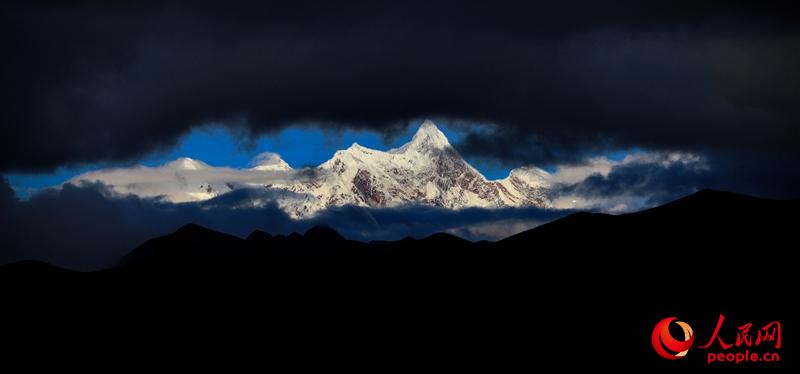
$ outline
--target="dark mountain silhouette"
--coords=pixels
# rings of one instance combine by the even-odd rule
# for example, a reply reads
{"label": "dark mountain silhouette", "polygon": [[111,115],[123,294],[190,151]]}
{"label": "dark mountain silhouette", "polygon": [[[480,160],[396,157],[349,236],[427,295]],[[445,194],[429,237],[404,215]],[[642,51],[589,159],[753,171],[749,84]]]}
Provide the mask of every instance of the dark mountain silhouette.
{"label": "dark mountain silhouette", "polygon": [[408,261],[420,266],[451,262],[475,261],[487,264],[498,262],[505,266],[521,266],[526,263],[547,261],[551,266],[566,266],[570,269],[592,270],[599,265],[615,265],[632,259],[640,261],[660,261],[666,256],[689,260],[696,265],[732,267],[743,256],[752,256],[755,249],[760,254],[782,255],[778,248],[788,248],[798,209],[799,201],[779,201],[762,199],[720,191],[704,190],[658,207],[634,213],[618,215],[582,212],[573,214],[497,242],[471,242],[447,233],[439,233],[420,239],[407,238],[397,241],[375,241],[367,243],[348,240],[330,227],[316,226],[303,233],[273,236],[258,230],[243,239],[190,224],[166,236],[150,240],[133,250],[123,262],[122,267],[158,264],[167,266],[167,270],[208,265],[242,266],[256,272],[278,257],[287,261],[298,258],[308,261],[344,261],[350,266],[361,260],[392,259],[380,265],[390,266]]}
{"label": "dark mountain silhouette", "polygon": [[662,245],[720,244],[731,241],[737,244],[737,248],[726,248],[735,251],[743,242],[764,243],[768,241],[778,243],[769,234],[784,237],[794,224],[794,219],[800,207],[799,201],[780,201],[763,199],[721,191],[703,190],[696,193],[658,207],[630,214],[616,215],[583,212],[574,214],[500,241],[500,245],[512,245],[529,241],[594,245],[606,243],[615,247],[648,244]]}
{"label": "dark mountain silhouette", "polygon": [[68,275],[76,273],[76,271],[60,268],[41,261],[37,261],[25,260],[0,266],[0,276],[14,277],[18,276],[36,278],[36,277],[54,275]]}
{"label": "dark mountain silhouette", "polygon": [[273,238],[271,234],[264,232],[260,230],[254,230],[254,231],[250,233],[246,239],[247,241],[254,242],[267,242]]}
{"label": "dark mountain silhouette", "polygon": [[[539,366],[538,359],[569,367],[630,368],[645,371],[703,368],[704,352],[693,352],[678,362],[667,362],[653,353],[648,339],[657,320],[673,315],[690,322],[699,340],[707,339],[721,312],[731,321],[724,331],[728,340],[735,339],[737,326],[746,323],[762,324],[776,319],[790,327],[796,313],[790,285],[794,283],[798,201],[775,201],[717,191],[705,190],[658,207],[625,215],[577,213],[496,242],[470,242],[444,232],[420,239],[362,242],[348,240],[327,226],[285,236],[256,231],[244,239],[190,224],[169,235],[152,239],[132,250],[114,269],[88,273],[67,271],[39,263],[18,263],[0,267],[3,284],[26,302],[8,303],[32,316],[58,309],[69,326],[124,325],[146,326],[170,324],[192,323],[187,329],[217,324],[225,331],[243,331],[279,341],[287,356],[364,360],[375,359],[381,362],[446,362],[455,367],[493,369]],[[231,342],[232,337],[203,330],[207,336]],[[343,345],[338,339],[346,339],[355,345]]]}
{"label": "dark mountain silhouette", "polygon": [[[497,242],[471,242],[447,233],[439,233],[420,239],[406,238],[396,241],[360,242],[346,239],[331,227],[316,226],[303,233],[276,236],[257,230],[244,239],[189,223],[171,234],[149,240],[131,251],[115,268],[86,275],[133,271],[178,272],[182,269],[199,269],[224,266],[236,275],[253,274],[272,267],[275,272],[289,271],[295,267],[306,268],[312,264],[325,268],[396,269],[433,267],[449,264],[513,267],[521,271],[534,264],[571,272],[619,272],[639,276],[651,271],[651,267],[632,266],[631,261],[670,266],[667,260],[690,263],[715,275],[741,265],[749,257],[757,256],[781,259],[793,250],[793,231],[800,202],[771,200],[712,190],[704,190],[658,207],[634,213],[618,215],[583,212],[573,214]],[[18,263],[2,267],[1,273],[16,274],[29,272],[78,275],[42,264]],[[770,267],[779,269],[787,266],[785,261],[772,261]],[[677,275],[690,272],[689,268],[679,267],[673,270]]]}
{"label": "dark mountain silhouette", "polygon": [[137,266],[161,262],[168,263],[174,263],[180,261],[206,261],[211,263],[226,259],[246,257],[248,255],[246,246],[244,246],[245,240],[228,234],[217,232],[195,224],[186,224],[173,233],[165,236],[149,240],[129,253],[124,260],[122,266]]}
{"label": "dark mountain silhouette", "polygon": [[330,243],[343,242],[347,240],[340,234],[332,228],[328,226],[323,226],[319,225],[311,228],[305,233],[304,237],[308,240],[323,243],[329,242]]}

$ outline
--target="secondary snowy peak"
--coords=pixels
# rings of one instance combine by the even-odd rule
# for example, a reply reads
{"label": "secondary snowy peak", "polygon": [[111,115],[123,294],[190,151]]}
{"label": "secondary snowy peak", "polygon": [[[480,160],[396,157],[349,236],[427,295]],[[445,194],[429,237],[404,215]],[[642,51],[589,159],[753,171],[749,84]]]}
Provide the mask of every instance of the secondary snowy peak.
{"label": "secondary snowy peak", "polygon": [[269,152],[265,152],[260,154],[253,159],[252,166],[253,164],[252,170],[267,171],[283,171],[292,170],[288,163],[285,162],[277,153]]}
{"label": "secondary snowy peak", "polygon": [[552,175],[543,169],[536,167],[519,167],[511,170],[508,177],[505,179],[517,179],[531,185],[544,186],[549,186]]}
{"label": "secondary snowy peak", "polygon": [[374,152],[382,152],[377,150],[376,150],[362,146],[356,142],[354,142],[353,144],[344,151],[346,151],[354,153],[361,153],[370,154]]}
{"label": "secondary snowy peak", "polygon": [[200,170],[208,167],[208,165],[201,161],[186,157],[182,157],[167,163],[166,162],[165,167],[172,169],[181,170]]}

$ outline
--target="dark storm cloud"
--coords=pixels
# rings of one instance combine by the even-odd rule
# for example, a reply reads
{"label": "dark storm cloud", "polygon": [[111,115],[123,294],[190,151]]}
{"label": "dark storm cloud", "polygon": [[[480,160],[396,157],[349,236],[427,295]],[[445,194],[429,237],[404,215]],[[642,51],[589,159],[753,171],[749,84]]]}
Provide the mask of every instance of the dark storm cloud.
{"label": "dark storm cloud", "polygon": [[617,203],[628,202],[626,210],[637,210],[662,204],[705,188],[720,190],[729,190],[735,185],[735,192],[752,195],[766,195],[779,199],[797,199],[800,182],[800,174],[794,172],[791,165],[774,161],[785,156],[768,153],[729,152],[723,153],[712,152],[701,155],[693,154],[658,153],[640,154],[644,158],[628,162],[624,161],[612,167],[607,175],[593,174],[574,184],[555,185],[550,192],[550,199],[556,199],[571,196],[597,201],[596,208],[602,211],[607,211]]}
{"label": "dark storm cloud", "polygon": [[642,199],[633,206],[628,205],[630,210],[639,206],[648,207],[662,204],[693,193],[710,183],[706,161],[692,157],[689,161],[685,155],[683,161],[677,160],[669,163],[669,155],[649,155],[647,162],[624,162],[611,168],[607,175],[594,174],[575,184],[559,186],[551,191],[551,198],[568,195],[589,199],[605,200],[607,204],[614,204],[616,199],[622,200],[629,199]]}
{"label": "dark storm cloud", "polygon": [[[192,127],[220,121],[239,133],[264,133],[298,122],[313,122],[332,130],[345,126],[393,132],[413,118],[432,116],[494,124],[465,138],[458,148],[469,155],[497,159],[512,164],[578,162],[588,154],[623,147],[727,153],[740,160],[754,155],[773,165],[800,162],[800,22],[791,2],[752,1],[608,2],[446,1],[298,2],[225,4],[195,2],[189,5],[153,2],[148,4],[84,2],[74,5],[28,2],[2,4],[0,42],[5,53],[2,63],[0,170],[50,170],[61,165],[104,160],[128,160],[172,145]],[[797,181],[797,170],[774,168],[767,178]],[[765,183],[760,192],[775,193]]]}
{"label": "dark storm cloud", "polygon": [[303,232],[316,224],[332,226],[348,238],[360,240],[395,240],[407,236],[422,237],[443,231],[451,231],[469,239],[484,239],[496,232],[493,223],[518,225],[521,230],[562,216],[570,212],[535,209],[516,209],[494,210],[470,209],[455,211],[428,207],[391,209],[374,209],[355,207],[333,208],[310,220],[292,220],[274,204],[259,208],[241,208],[239,203],[264,192],[239,190],[205,202],[174,204],[128,196],[116,196],[101,184],[66,185],[59,190],[48,190],[33,196],[29,201],[18,201],[5,179],[0,180],[0,264],[26,259],[42,260],[61,266],[85,270],[103,268],[113,264],[132,249],[150,238],[170,233],[186,223],[195,223],[217,230],[244,237],[256,228],[275,234]]}

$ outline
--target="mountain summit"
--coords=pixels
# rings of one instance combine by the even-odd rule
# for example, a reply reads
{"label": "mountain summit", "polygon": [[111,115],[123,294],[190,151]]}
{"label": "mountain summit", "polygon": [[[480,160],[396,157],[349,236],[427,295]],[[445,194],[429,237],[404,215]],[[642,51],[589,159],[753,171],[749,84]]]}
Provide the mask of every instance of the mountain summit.
{"label": "mountain summit", "polygon": [[391,153],[398,153],[410,149],[418,151],[422,151],[443,150],[451,147],[449,142],[444,133],[440,131],[436,125],[431,120],[425,120],[413,137],[411,141],[402,147],[388,151]]}
{"label": "mountain summit", "polygon": [[507,178],[499,180],[488,180],[478,171],[466,162],[434,123],[426,119],[410,141],[400,147],[385,151],[376,150],[354,143],[346,149],[337,151],[331,159],[312,169],[293,170],[278,154],[266,152],[256,157],[250,169],[235,169],[211,166],[194,159],[180,158],[159,167],[138,167],[131,169],[106,169],[83,174],[73,179],[73,183],[83,180],[100,181],[122,193],[130,193],[146,197],[158,197],[173,202],[203,201],[234,190],[249,189],[256,193],[236,195],[237,206],[261,206],[273,201],[292,218],[307,218],[328,207],[351,205],[381,208],[413,204],[434,206],[451,209],[474,207],[491,208],[529,206],[548,206],[549,173],[541,169],[530,167],[513,169]]}

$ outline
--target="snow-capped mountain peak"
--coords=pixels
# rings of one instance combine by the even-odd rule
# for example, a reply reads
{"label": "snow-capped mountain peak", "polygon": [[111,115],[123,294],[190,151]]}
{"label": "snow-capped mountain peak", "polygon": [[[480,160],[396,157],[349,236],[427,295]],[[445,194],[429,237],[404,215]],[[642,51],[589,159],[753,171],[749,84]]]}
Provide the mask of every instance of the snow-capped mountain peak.
{"label": "snow-capped mountain peak", "polygon": [[547,195],[550,177],[546,171],[533,167],[513,169],[507,178],[495,181],[486,179],[481,173],[464,160],[432,121],[424,121],[409,143],[388,151],[375,150],[353,143],[348,149],[336,151],[332,158],[315,168],[295,171],[275,153],[263,153],[256,157],[248,169],[236,169],[210,166],[202,162],[188,158],[179,158],[160,167],[139,167],[131,169],[101,170],[80,175],[73,180],[101,181],[121,192],[151,197],[162,197],[173,202],[197,201],[210,199],[239,188],[260,189],[263,194],[253,194],[252,201],[241,202],[243,206],[259,206],[273,201],[292,218],[307,218],[326,208],[347,205],[381,208],[408,204],[429,205],[450,209],[459,209],[471,207],[495,208],[529,206],[549,206]]}
{"label": "snow-capped mountain peak", "polygon": [[277,153],[269,152],[263,152],[254,158],[252,164],[253,165],[252,170],[267,171],[279,171],[292,170],[288,163],[285,162]]}
{"label": "snow-capped mountain peak", "polygon": [[452,209],[471,207],[546,206],[546,185],[541,178],[546,172],[540,169],[518,169],[516,174],[500,181],[489,181],[478,171],[466,162],[450,144],[446,137],[433,122],[428,120],[423,123],[410,141],[402,146],[385,152],[364,147],[355,143],[345,150],[337,151],[332,158],[319,166],[316,179],[302,183],[285,186],[289,191],[304,197],[293,201],[287,200],[278,203],[294,218],[305,217],[329,206],[356,205],[375,207],[388,207],[410,204],[432,205]]}
{"label": "snow-capped mountain peak", "polygon": [[513,179],[511,178],[519,179],[525,182],[525,183],[533,185],[548,186],[553,175],[542,169],[537,167],[519,167],[511,170],[508,177],[505,179]]}
{"label": "snow-capped mountain peak", "polygon": [[375,150],[362,146],[356,142],[355,142],[345,150],[347,151],[359,153],[366,153],[377,152],[379,151]]}
{"label": "snow-capped mountain peak", "polygon": [[410,142],[396,149],[389,150],[388,153],[402,153],[408,151],[414,151],[424,153],[434,151],[446,150],[452,148],[445,134],[430,120],[425,120],[412,138]]}
{"label": "snow-capped mountain peak", "polygon": [[181,157],[168,163],[165,166],[172,169],[183,170],[198,170],[203,169],[208,167],[208,165],[201,161],[197,160],[187,157]]}
{"label": "snow-capped mountain peak", "polygon": [[439,149],[444,149],[450,147],[450,144],[444,133],[430,120],[425,120],[413,137],[410,143],[414,148]]}

